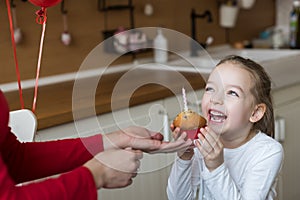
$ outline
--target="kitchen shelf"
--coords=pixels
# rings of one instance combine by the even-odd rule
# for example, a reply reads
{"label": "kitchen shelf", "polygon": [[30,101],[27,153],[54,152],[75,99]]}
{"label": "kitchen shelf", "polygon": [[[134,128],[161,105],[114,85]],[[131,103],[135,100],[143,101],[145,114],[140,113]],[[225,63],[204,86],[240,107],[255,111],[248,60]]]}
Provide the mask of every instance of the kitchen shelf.
{"label": "kitchen shelf", "polygon": [[131,29],[135,28],[134,27],[134,7],[132,3],[132,0],[127,0],[127,4],[123,3],[125,4],[109,5],[107,5],[106,0],[98,0],[98,10],[104,12],[105,14],[105,30],[107,30],[107,24],[108,20],[106,16],[106,13],[110,11],[114,11],[127,10],[129,11],[129,24]]}
{"label": "kitchen shelf", "polygon": [[[129,18],[130,28],[133,29],[135,25],[134,24],[134,7],[132,1],[133,0],[127,0],[127,4],[123,3],[125,4],[108,5],[107,2],[107,0],[98,0],[98,10],[106,13],[110,11],[115,11],[128,10],[129,12]],[[105,28],[107,31],[107,20],[108,22],[106,15],[105,17]]]}
{"label": "kitchen shelf", "polygon": [[[134,7],[132,1],[133,0],[127,0],[127,3],[120,4],[114,5],[108,5],[107,2],[109,0],[98,0],[98,10],[105,13],[105,23],[104,27],[105,27],[104,31],[102,31],[103,39],[105,40],[113,36],[117,31],[120,26],[120,25],[115,29],[108,29],[108,19],[106,15],[108,12],[112,12],[116,13],[118,11],[124,10],[128,10],[129,12],[129,23],[127,27],[122,27],[126,30],[134,29],[135,28],[134,15]],[[108,40],[104,43],[104,48],[105,52],[110,53],[118,53],[114,48],[114,42],[113,38]],[[123,55],[132,55],[134,60],[136,56],[136,54],[138,54],[151,51],[151,49],[145,49],[140,49],[136,51],[131,51]]]}
{"label": "kitchen shelf", "polygon": [[[112,37],[116,32],[117,30],[115,29],[111,29],[113,30],[108,30],[102,31],[104,38],[105,39],[112,38],[108,40],[104,43],[104,51],[108,53],[120,54],[114,49],[113,41],[114,43],[114,41]],[[135,57],[135,55],[138,54],[150,52],[154,51],[153,50],[152,48],[142,48],[140,49],[135,51],[131,51],[127,53],[123,54],[124,55],[132,55],[134,59]],[[153,41],[152,40],[148,40],[146,45],[144,46],[151,46],[150,43],[151,45]]]}
{"label": "kitchen shelf", "polygon": [[100,8],[100,11],[104,11],[117,10],[125,10],[132,9],[133,11],[134,7],[133,6],[127,5],[115,5],[113,6],[109,6],[102,8]]}

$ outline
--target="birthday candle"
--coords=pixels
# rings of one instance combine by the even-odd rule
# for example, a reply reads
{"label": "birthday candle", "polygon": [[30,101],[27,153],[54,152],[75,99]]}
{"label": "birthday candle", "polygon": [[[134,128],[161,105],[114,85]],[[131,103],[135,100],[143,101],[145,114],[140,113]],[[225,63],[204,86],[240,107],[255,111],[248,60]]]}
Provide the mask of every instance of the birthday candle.
{"label": "birthday candle", "polygon": [[188,111],[187,102],[186,95],[184,87],[182,88],[182,92],[184,107],[184,111]]}

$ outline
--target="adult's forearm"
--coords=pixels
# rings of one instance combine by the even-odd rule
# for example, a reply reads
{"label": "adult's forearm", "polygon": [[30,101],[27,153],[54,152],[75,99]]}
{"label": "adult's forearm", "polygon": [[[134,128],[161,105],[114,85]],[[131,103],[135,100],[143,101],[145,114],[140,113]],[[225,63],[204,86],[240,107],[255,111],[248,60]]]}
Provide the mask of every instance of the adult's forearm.
{"label": "adult's forearm", "polygon": [[69,171],[84,164],[88,160],[92,158],[97,152],[103,151],[102,137],[101,135],[97,135],[86,138],[69,139],[54,141],[44,142],[22,143],[15,141],[13,136],[11,136],[10,142],[5,143],[5,153],[3,153],[3,158],[7,165],[11,175],[16,183],[33,180]]}

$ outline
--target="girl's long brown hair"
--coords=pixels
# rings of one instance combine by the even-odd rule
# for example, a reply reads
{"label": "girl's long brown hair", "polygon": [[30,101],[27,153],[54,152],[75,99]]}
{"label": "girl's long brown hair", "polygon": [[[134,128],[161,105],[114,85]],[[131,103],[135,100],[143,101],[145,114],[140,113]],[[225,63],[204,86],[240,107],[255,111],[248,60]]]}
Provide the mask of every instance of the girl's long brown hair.
{"label": "girl's long brown hair", "polygon": [[274,137],[274,116],[272,99],[271,90],[271,79],[262,66],[250,59],[244,58],[240,56],[230,55],[221,60],[217,65],[217,66],[223,63],[229,62],[233,64],[237,64],[248,71],[252,76],[254,80],[254,87],[250,89],[255,99],[256,104],[264,103],[266,106],[266,111],[262,119],[257,122],[253,124],[252,130],[259,130],[263,132],[272,137]]}

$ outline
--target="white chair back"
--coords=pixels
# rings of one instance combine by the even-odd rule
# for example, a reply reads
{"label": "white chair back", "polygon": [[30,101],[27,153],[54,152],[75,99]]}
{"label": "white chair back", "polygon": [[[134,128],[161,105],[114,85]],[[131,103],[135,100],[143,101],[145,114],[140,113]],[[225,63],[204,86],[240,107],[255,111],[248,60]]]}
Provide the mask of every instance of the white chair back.
{"label": "white chair back", "polygon": [[30,142],[34,141],[34,137],[37,129],[37,121],[36,117],[33,112],[27,109],[23,109],[19,110],[11,111],[10,114],[9,126],[11,127],[12,131],[17,137],[17,139],[21,142]]}

